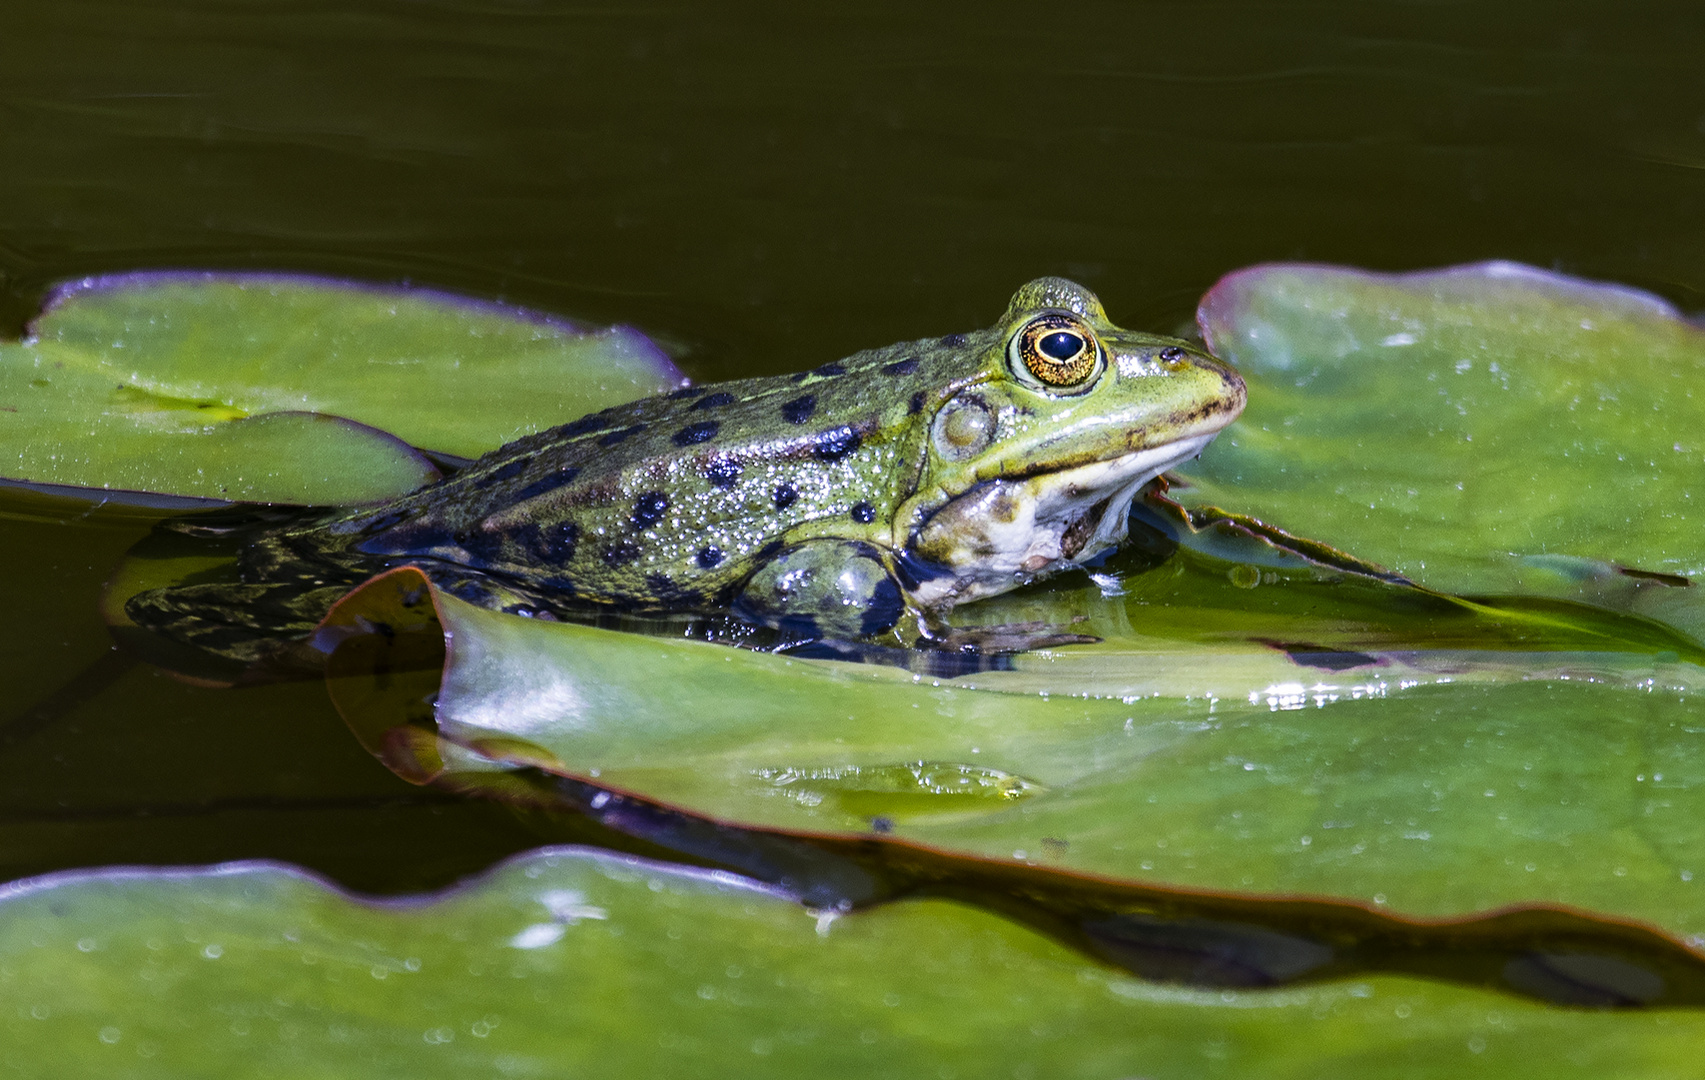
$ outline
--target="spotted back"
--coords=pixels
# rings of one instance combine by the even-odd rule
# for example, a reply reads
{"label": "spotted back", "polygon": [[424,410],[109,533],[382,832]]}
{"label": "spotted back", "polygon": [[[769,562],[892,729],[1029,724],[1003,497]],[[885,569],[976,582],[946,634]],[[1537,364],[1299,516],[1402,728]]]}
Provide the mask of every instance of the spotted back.
{"label": "spotted back", "polygon": [[1001,351],[994,330],[874,349],[800,374],[695,387],[618,406],[508,444],[444,482],[384,506],[348,514],[292,545],[327,540],[349,557],[423,558],[474,568],[587,600],[655,610],[719,604],[755,564],[792,542],[827,535],[892,546],[895,508],[915,491],[923,466],[929,419],[941,403],[962,387],[985,377]]}

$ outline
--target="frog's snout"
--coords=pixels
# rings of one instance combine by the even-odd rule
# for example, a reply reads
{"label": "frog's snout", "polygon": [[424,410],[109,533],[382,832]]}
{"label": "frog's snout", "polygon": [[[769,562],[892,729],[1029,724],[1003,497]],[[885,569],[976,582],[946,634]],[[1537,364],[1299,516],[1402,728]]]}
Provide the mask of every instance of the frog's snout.
{"label": "frog's snout", "polygon": [[1206,366],[1222,381],[1219,396],[1221,410],[1225,416],[1225,424],[1229,424],[1239,416],[1247,404],[1247,387],[1239,372],[1229,364],[1211,356],[1205,356],[1210,363]]}
{"label": "frog's snout", "polygon": [[1168,424],[1174,437],[1211,436],[1232,423],[1242,412],[1247,402],[1247,387],[1239,372],[1229,364],[1207,353],[1191,351],[1187,365],[1174,373],[1187,379],[1189,404],[1173,413]]}

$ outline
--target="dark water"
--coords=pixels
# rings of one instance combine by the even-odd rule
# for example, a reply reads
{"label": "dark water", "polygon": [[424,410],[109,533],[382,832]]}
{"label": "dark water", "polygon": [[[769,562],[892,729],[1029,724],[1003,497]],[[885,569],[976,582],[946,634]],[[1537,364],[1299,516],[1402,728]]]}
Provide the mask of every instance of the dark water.
{"label": "dark water", "polygon": [[[1645,286],[1695,311],[1705,306],[1705,25],[1692,4],[1441,3],[1210,3],[863,5],[366,2],[72,2],[0,10],[0,328],[16,334],[52,280],[134,267],[273,268],[430,283],[649,330],[699,379],[795,370],[868,345],[988,324],[1016,285],[1041,273],[1067,273],[1099,290],[1115,319],[1133,327],[1172,330],[1220,273],[1260,260],[1304,258],[1399,269],[1500,256]],[[273,856],[313,866],[360,888],[387,891],[444,883],[538,838],[502,808],[449,801],[397,781],[359,750],[314,684],[235,692],[193,689],[141,668],[99,684],[108,641],[94,608],[105,573],[144,527],[135,517],[109,513],[86,521],[0,521],[0,556],[10,568],[0,651],[10,734],[0,734],[0,879],[70,865]],[[69,685],[48,723],[31,721],[33,704]]]}

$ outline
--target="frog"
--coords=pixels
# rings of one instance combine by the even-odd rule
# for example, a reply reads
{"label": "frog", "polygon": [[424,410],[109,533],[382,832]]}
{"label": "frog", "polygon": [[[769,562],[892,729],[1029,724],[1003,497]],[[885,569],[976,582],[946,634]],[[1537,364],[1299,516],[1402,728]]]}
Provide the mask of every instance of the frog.
{"label": "frog", "polygon": [[376,572],[401,565],[417,566],[443,591],[471,603],[528,617],[554,620],[586,612],[724,612],[800,639],[889,640],[912,646],[948,636],[951,610],[1093,562],[1125,540],[1132,498],[1156,477],[1198,455],[1245,407],[1246,387],[1235,369],[1189,340],[1123,329],[1111,322],[1094,292],[1062,277],[1043,277],[1019,288],[994,326],[865,350],[799,373],[689,386],[600,411],[511,442],[432,484],[381,505],[331,509],[249,531],[239,552],[240,582],[178,585],[137,594],[124,607],[136,625],[207,640],[233,624],[285,636],[306,633],[339,595]]}

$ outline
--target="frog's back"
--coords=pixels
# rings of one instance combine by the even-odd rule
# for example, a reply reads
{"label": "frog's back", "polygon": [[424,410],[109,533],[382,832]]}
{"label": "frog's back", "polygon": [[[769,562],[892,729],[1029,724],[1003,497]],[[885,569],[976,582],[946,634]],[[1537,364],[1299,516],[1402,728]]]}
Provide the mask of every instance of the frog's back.
{"label": "frog's back", "polygon": [[447,482],[378,508],[355,512],[287,539],[290,547],[307,556],[431,560],[525,581],[567,598],[641,608],[677,608],[716,604],[755,564],[791,541],[822,535],[890,543],[894,508],[915,490],[923,462],[927,419],[941,400],[975,377],[983,332],[874,349],[795,375],[707,385],[628,403],[517,441],[479,460]]}

